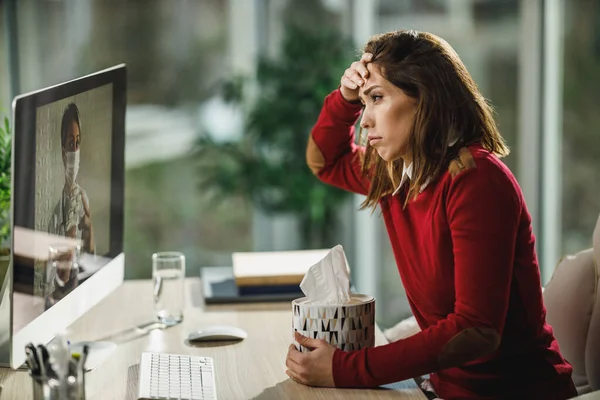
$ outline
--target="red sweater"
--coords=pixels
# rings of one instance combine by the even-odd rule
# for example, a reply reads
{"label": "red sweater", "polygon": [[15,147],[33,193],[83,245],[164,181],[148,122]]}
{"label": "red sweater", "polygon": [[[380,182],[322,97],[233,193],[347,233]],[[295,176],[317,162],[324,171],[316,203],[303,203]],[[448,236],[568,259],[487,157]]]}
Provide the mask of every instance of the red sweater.
{"label": "red sweater", "polygon": [[[477,144],[460,150],[459,156],[439,178],[431,181],[421,193],[403,209],[406,185],[397,195],[388,195],[381,199],[380,204],[400,275],[412,310],[422,331],[413,336],[383,346],[351,352],[336,350],[333,361],[334,380],[337,387],[373,387],[431,373],[431,382],[442,399],[472,399],[529,398],[564,399],[577,395],[570,377],[572,368],[562,357],[550,326],[546,322],[530,216],[518,183],[508,168],[495,156]],[[360,173],[360,163],[356,156],[362,148],[354,144],[354,126],[361,112],[361,106],[346,102],[337,89],[328,96],[309,140],[307,158],[310,168],[324,182],[360,194],[367,194],[370,181]]]}

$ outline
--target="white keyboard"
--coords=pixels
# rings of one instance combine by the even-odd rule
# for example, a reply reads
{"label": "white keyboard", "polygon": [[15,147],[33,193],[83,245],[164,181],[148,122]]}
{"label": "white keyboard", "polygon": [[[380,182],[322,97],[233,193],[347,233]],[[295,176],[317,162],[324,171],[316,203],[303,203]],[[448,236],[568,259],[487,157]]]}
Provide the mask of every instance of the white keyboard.
{"label": "white keyboard", "polygon": [[139,370],[139,399],[178,399],[201,400],[217,400],[212,358],[207,357],[143,352],[142,353]]}

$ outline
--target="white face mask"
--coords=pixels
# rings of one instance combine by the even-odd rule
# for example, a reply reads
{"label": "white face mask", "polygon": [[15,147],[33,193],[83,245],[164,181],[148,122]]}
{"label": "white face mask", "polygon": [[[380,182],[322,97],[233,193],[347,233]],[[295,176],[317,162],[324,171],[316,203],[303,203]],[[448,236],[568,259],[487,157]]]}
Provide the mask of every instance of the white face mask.
{"label": "white face mask", "polygon": [[80,151],[78,150],[74,152],[66,152],[66,177],[67,181],[71,184],[75,181],[78,173],[80,160]]}

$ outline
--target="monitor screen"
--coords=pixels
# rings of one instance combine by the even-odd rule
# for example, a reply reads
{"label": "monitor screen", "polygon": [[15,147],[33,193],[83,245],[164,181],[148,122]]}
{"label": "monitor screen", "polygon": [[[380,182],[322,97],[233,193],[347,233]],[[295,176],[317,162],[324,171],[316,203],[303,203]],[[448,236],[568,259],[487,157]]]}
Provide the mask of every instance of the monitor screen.
{"label": "monitor screen", "polygon": [[122,252],[124,157],[125,71],[123,66],[18,98],[15,102],[15,133],[13,173],[13,217],[13,305],[12,330],[15,334],[73,292]]}
{"label": "monitor screen", "polygon": [[51,234],[76,238],[82,240],[82,250],[89,254],[107,254],[109,249],[110,221],[110,202],[112,119],[112,84],[108,84],[83,93],[36,108],[36,119],[35,231],[45,231]]}

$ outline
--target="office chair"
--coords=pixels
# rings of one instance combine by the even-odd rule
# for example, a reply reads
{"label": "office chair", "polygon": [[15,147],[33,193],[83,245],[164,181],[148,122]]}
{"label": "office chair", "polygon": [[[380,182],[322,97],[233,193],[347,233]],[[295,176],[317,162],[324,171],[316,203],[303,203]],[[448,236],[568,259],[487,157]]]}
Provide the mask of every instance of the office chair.
{"label": "office chair", "polygon": [[545,287],[543,295],[547,313],[547,322],[551,325],[563,356],[573,367],[572,378],[579,394],[600,390],[600,314],[599,277],[598,262],[600,258],[600,218],[599,216],[593,235],[593,247],[562,258],[557,265],[550,281]]}

